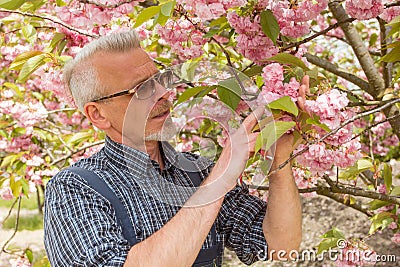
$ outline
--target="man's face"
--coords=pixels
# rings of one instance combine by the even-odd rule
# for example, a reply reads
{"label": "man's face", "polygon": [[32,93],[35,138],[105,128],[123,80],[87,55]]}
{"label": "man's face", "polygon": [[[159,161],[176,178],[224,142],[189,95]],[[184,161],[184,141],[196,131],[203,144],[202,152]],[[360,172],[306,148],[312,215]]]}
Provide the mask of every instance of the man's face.
{"label": "man's face", "polygon": [[[168,117],[170,108],[173,106],[168,100],[169,95],[168,91],[159,84],[155,82],[155,91],[153,95],[146,99],[142,100],[130,95],[120,96],[101,102],[102,107],[112,126],[112,130],[120,134],[122,142],[137,148],[142,146],[145,140],[157,139],[165,121]],[[105,53],[101,52],[94,55],[92,61],[98,73],[99,79],[102,84],[106,89],[103,95],[107,95],[119,92],[123,90],[133,88],[139,83],[144,81],[158,73],[158,70],[145,51],[139,48],[124,52]]]}

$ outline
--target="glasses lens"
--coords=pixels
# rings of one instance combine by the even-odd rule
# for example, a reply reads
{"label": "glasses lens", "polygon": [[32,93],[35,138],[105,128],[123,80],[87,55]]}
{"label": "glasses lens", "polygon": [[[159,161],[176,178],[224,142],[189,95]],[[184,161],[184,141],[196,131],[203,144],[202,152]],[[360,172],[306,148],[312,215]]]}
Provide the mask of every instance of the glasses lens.
{"label": "glasses lens", "polygon": [[154,79],[150,79],[146,81],[137,89],[136,94],[137,98],[141,100],[146,99],[150,97],[154,94],[155,90],[155,83]]}
{"label": "glasses lens", "polygon": [[168,89],[170,89],[171,85],[173,85],[176,79],[174,78],[176,77],[173,72],[172,70],[169,70],[165,72],[160,74],[160,76],[158,78],[158,82],[164,87]]}

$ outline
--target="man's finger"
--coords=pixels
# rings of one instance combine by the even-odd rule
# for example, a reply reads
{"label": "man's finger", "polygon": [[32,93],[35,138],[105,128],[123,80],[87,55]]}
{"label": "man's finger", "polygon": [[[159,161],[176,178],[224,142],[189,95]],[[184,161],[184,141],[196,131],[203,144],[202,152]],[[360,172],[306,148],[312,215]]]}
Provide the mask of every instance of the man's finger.
{"label": "man's finger", "polygon": [[309,77],[310,76],[306,75],[302,78],[302,83],[299,89],[298,105],[301,110],[305,111],[305,108],[306,94],[308,94],[310,93],[309,86]]}
{"label": "man's finger", "polygon": [[263,106],[259,106],[261,107],[256,108],[250,115],[246,117],[242,124],[245,128],[248,133],[250,133],[255,126],[261,118],[265,111],[265,109]]}

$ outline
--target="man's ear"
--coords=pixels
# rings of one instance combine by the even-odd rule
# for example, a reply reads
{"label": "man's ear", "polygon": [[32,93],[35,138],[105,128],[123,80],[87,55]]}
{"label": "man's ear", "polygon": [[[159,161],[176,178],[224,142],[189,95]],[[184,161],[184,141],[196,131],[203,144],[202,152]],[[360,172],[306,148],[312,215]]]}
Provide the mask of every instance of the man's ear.
{"label": "man's ear", "polygon": [[102,130],[105,130],[111,127],[111,123],[110,122],[103,114],[101,107],[98,103],[93,102],[89,102],[84,105],[84,112],[87,117],[92,123],[93,125]]}

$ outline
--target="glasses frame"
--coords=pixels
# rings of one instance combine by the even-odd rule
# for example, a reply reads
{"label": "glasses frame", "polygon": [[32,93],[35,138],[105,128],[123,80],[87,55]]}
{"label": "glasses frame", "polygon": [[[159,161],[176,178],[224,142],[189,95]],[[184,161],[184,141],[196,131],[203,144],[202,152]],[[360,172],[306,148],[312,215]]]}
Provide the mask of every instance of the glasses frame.
{"label": "glasses frame", "polygon": [[148,97],[143,99],[139,99],[138,95],[137,97],[137,92],[144,83],[150,81],[150,80],[154,80],[157,82],[159,82],[156,76],[155,78],[154,76],[159,75],[166,74],[164,73],[170,72],[174,75],[176,76],[176,74],[171,69],[167,69],[163,72],[159,72],[148,79],[144,80],[145,81],[140,82],[132,88],[130,89],[126,89],[119,92],[101,97],[95,99],[90,101],[91,102],[96,102],[113,98],[120,96],[129,95],[135,95],[137,99],[142,100],[149,98],[154,95],[155,89],[154,87],[152,90],[152,94]]}

